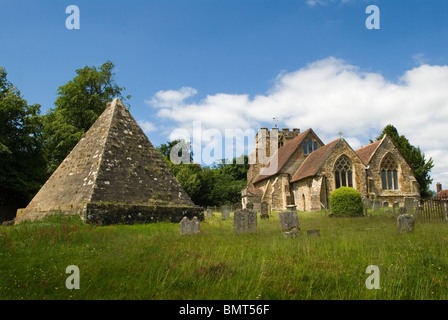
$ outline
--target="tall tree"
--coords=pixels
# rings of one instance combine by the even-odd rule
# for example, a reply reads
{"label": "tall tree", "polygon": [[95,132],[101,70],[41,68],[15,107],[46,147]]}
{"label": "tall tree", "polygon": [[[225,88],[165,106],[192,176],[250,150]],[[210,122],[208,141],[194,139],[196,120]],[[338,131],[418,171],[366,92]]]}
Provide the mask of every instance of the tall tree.
{"label": "tall tree", "polygon": [[45,180],[45,159],[43,154],[42,125],[40,115],[40,105],[36,104],[32,105],[28,105],[27,101],[23,99],[19,91],[12,83],[7,80],[7,74],[4,68],[0,66],[0,179],[0,205],[17,206],[26,206]]}
{"label": "tall tree", "polygon": [[55,106],[44,118],[46,147],[47,145],[48,171],[49,173],[53,172],[73,148],[83,135],[91,126],[105,109],[107,103],[117,97],[126,100],[131,96],[123,97],[121,92],[126,89],[123,87],[119,87],[115,81],[113,72],[114,66],[113,62],[107,61],[98,68],[85,66],[84,68],[76,70],[76,74],[75,78],[58,88],[58,96],[54,104]]}
{"label": "tall tree", "polygon": [[391,138],[412,168],[416,179],[419,184],[420,188],[420,194],[422,198],[427,198],[432,195],[432,191],[429,189],[432,182],[433,181],[430,176],[430,172],[434,165],[432,157],[426,161],[425,154],[421,151],[420,147],[416,147],[410,144],[409,140],[403,135],[399,135],[398,130],[394,126],[389,124],[383,130],[376,140],[381,140],[384,136],[386,134]]}

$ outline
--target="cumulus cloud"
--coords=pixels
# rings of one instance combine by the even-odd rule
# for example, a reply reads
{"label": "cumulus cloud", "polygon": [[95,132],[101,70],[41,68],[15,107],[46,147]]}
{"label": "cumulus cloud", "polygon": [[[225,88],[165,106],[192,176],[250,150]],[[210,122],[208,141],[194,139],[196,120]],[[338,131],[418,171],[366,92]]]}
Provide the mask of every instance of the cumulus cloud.
{"label": "cumulus cloud", "polygon": [[436,164],[432,175],[436,180],[438,175],[448,175],[448,161],[444,161],[448,148],[448,141],[440,136],[448,127],[448,66],[422,64],[404,73],[398,81],[391,82],[378,73],[363,71],[358,67],[336,58],[330,57],[312,63],[296,71],[280,73],[275,84],[267,93],[250,98],[247,94],[236,95],[221,93],[210,95],[199,101],[189,103],[185,100],[192,97],[198,92],[192,88],[182,88],[178,90],[159,91],[148,103],[159,109],[158,116],[175,122],[177,126],[186,128],[191,127],[193,121],[200,121],[202,128],[214,128],[222,131],[233,128],[250,129],[257,131],[259,127],[272,124],[272,118],[278,118],[282,126],[290,128],[313,128],[326,144],[339,136],[338,132],[342,131],[344,137],[355,149],[369,143],[369,139],[374,139],[387,124],[392,124],[416,146],[420,146],[428,158],[432,156]]}
{"label": "cumulus cloud", "polygon": [[157,130],[156,126],[152,123],[144,120],[138,120],[137,122],[144,132],[147,134],[149,133]]}

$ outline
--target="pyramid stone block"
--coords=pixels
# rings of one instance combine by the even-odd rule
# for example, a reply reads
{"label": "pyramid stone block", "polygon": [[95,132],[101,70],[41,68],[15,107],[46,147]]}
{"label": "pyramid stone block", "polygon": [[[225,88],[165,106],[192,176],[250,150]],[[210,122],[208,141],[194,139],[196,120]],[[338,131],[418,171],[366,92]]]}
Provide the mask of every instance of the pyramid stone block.
{"label": "pyramid stone block", "polygon": [[32,221],[41,219],[51,214],[78,214],[87,223],[106,225],[120,223],[142,223],[162,221],[179,222],[185,216],[192,218],[196,216],[203,221],[203,210],[195,205],[180,185],[157,150],[156,150],[123,103],[116,98],[105,110],[52,175],[26,208],[17,210],[16,224],[26,220]]}

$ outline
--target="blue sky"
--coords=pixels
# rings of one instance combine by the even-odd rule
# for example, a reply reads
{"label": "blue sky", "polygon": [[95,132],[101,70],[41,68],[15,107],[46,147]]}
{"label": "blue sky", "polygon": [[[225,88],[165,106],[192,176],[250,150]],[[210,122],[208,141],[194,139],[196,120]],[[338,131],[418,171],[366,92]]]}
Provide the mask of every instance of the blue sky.
{"label": "blue sky", "polygon": [[[63,1],[0,0],[0,63],[8,73],[8,78],[29,102],[41,104],[43,113],[53,106],[58,88],[74,77],[76,69],[86,66],[99,66],[107,60],[114,62],[117,84],[126,87],[125,95],[132,95],[130,102],[132,115],[141,123],[154,145],[165,143],[175,128],[191,129],[193,120],[200,121],[204,129],[248,128],[273,127],[273,117],[279,118],[278,127],[313,128],[325,143],[331,142],[340,130],[355,150],[376,136],[386,124],[391,123],[415,145],[419,145],[428,157],[432,155],[436,164],[431,177],[448,187],[448,144],[439,136],[448,126],[448,98],[445,87],[448,83],[448,0],[390,0],[386,1],[342,0],[199,0]],[[65,27],[66,7],[73,4],[80,8],[80,30],[69,30]],[[368,5],[377,5],[380,10],[380,30],[368,30],[364,23],[369,15],[365,12]]]}

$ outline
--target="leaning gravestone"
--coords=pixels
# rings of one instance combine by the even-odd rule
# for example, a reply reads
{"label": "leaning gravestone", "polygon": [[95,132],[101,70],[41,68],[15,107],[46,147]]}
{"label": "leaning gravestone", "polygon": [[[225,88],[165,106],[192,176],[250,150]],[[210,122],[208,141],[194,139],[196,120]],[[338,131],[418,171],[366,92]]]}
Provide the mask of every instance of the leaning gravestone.
{"label": "leaning gravestone", "polygon": [[298,217],[297,212],[295,211],[288,211],[284,212],[280,212],[279,215],[280,222],[283,235],[288,238],[290,237],[292,238],[296,237],[297,232],[300,232]]}
{"label": "leaning gravestone", "polygon": [[261,204],[261,209],[260,218],[263,219],[269,219],[269,207],[267,202],[263,201]]}
{"label": "leaning gravestone", "polygon": [[413,231],[415,226],[415,218],[413,215],[407,214],[403,214],[397,217],[397,227],[398,231],[400,234],[409,233]]}
{"label": "leaning gravestone", "polygon": [[196,234],[200,232],[200,223],[196,216],[195,218],[194,216],[192,220],[190,220],[186,217],[185,217],[181,220],[180,225],[180,233],[181,237],[183,235]]}
{"label": "leaning gravestone", "polygon": [[221,210],[222,220],[225,220],[230,218],[230,211],[231,211],[229,206],[224,206],[220,208],[222,209]]}
{"label": "leaning gravestone", "polygon": [[255,210],[251,209],[237,209],[234,213],[234,233],[237,234],[256,232],[257,228],[257,213]]}

